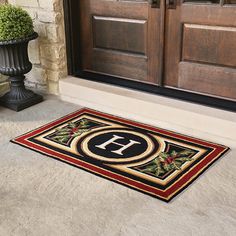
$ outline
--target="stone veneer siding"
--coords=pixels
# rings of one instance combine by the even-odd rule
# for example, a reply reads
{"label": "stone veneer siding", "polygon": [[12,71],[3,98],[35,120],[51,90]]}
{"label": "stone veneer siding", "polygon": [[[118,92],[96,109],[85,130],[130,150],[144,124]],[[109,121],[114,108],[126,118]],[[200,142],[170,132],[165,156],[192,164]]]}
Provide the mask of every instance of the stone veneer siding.
{"label": "stone veneer siding", "polygon": [[35,31],[39,33],[39,37],[37,40],[30,42],[29,47],[29,53],[30,59],[33,64],[33,68],[31,72],[26,75],[26,85],[37,90],[46,91],[52,94],[58,94],[58,80],[66,76],[67,73],[66,58],[65,35],[63,13],[63,0],[7,0],[8,3],[15,5],[20,6],[26,10],[31,16],[34,22]]}

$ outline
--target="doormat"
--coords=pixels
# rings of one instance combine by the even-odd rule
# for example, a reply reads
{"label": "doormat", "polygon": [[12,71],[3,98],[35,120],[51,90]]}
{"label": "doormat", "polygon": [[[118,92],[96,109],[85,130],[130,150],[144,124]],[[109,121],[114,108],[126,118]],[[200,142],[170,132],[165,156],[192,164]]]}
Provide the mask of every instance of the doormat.
{"label": "doormat", "polygon": [[82,169],[149,195],[168,202],[181,192],[212,164],[226,152],[229,148],[224,146],[183,135],[148,125],[106,114],[90,109],[84,108],[12,140],[11,141],[33,150],[75,166]]}

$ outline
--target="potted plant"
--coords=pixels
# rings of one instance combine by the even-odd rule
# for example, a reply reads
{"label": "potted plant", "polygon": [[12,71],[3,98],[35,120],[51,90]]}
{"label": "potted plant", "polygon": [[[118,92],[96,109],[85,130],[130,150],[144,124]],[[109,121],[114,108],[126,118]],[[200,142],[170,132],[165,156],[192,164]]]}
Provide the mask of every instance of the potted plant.
{"label": "potted plant", "polygon": [[13,110],[18,111],[22,110],[26,108],[42,101],[43,99],[41,95],[38,95],[31,91],[26,89],[24,83],[25,78],[24,74],[28,73],[32,69],[32,65],[28,57],[28,45],[29,41],[37,38],[38,34],[34,32],[32,19],[26,11],[19,7],[14,6],[6,4],[0,6],[0,73],[9,76],[10,84],[10,91],[0,98],[0,104]]}

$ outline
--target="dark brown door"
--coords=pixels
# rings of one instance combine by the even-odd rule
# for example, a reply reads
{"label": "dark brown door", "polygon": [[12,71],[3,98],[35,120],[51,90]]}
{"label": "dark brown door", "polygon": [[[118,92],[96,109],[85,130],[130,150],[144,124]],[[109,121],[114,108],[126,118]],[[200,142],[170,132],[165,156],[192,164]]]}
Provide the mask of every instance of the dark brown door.
{"label": "dark brown door", "polygon": [[235,100],[236,96],[236,0],[131,0],[80,0],[80,17],[82,70],[100,73],[167,87]]}
{"label": "dark brown door", "polygon": [[135,80],[154,84],[158,84],[160,80],[162,71],[162,53],[161,49],[163,34],[161,34],[163,27],[161,12],[159,6],[155,2],[160,2],[155,0],[152,6],[148,0],[80,0],[81,34],[82,66],[84,71],[88,71],[126,78],[127,79]]}
{"label": "dark brown door", "polygon": [[165,45],[165,86],[172,87],[205,94],[232,99],[236,100],[236,4],[236,0],[215,0],[209,1],[189,0],[183,1],[178,0],[174,1],[166,1],[174,4],[166,6]]}

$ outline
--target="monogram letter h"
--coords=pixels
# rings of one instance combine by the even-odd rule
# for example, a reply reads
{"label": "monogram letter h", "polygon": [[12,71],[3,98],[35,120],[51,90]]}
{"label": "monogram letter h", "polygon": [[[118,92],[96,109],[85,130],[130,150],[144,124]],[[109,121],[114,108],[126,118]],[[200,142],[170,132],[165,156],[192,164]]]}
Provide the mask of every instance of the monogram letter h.
{"label": "monogram letter h", "polygon": [[100,145],[96,145],[96,147],[104,150],[108,149],[106,147],[111,144],[114,144],[121,147],[121,148],[117,150],[111,151],[112,152],[119,155],[123,155],[123,151],[124,151],[130,147],[136,144],[140,144],[142,143],[133,140],[129,140],[129,143],[125,145],[123,144],[121,144],[117,142],[116,141],[120,139],[125,139],[125,138],[120,136],[114,135],[112,136],[114,137],[104,143]]}

